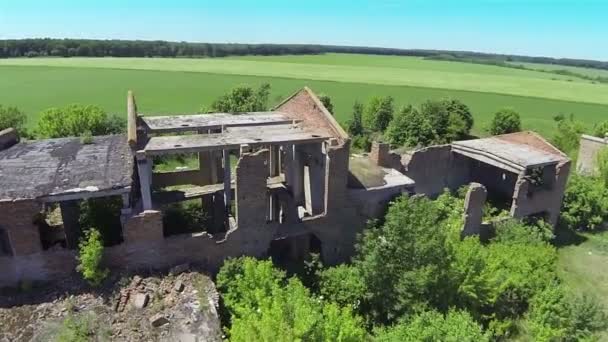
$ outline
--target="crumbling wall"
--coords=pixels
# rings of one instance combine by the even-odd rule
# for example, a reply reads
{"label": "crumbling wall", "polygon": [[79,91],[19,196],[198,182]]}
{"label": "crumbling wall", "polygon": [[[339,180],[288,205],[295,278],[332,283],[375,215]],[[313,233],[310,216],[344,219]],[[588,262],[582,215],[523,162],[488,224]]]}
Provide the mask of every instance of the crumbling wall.
{"label": "crumbling wall", "polygon": [[482,184],[476,183],[471,183],[465,198],[464,217],[464,225],[462,231],[462,236],[480,235],[483,217],[483,210],[487,196],[487,190]]}
{"label": "crumbling wall", "polygon": [[267,222],[267,216],[269,212],[269,201],[267,187],[267,180],[269,176],[269,170],[268,163],[269,151],[266,149],[251,153],[242,153],[240,158],[236,167],[236,188],[235,192],[236,196],[236,213],[237,225],[239,229],[245,229],[252,226],[264,226]]}
{"label": "crumbling wall", "polygon": [[470,181],[470,160],[457,154],[451,152],[451,145],[438,145],[424,148],[402,155],[402,161],[404,174],[415,181],[415,189],[417,194],[423,194],[429,197],[433,198],[439,195],[446,189],[455,190]]}
{"label": "crumbling wall", "polygon": [[160,211],[146,210],[127,219],[123,227],[123,236],[125,243],[131,244],[140,243],[144,243],[163,240],[163,227],[162,214]]}
{"label": "crumbling wall", "polygon": [[38,226],[34,222],[39,215],[42,209],[41,204],[33,200],[16,200],[14,201],[0,201],[0,225],[6,230],[12,250],[13,256],[21,256],[36,253],[42,250],[40,235]]}
{"label": "crumbling wall", "polygon": [[494,196],[498,195],[501,199],[505,199],[507,203],[512,199],[515,186],[519,175],[479,161],[471,160],[471,181],[484,185],[490,192]]}
{"label": "crumbling wall", "polygon": [[580,141],[580,145],[577,163],[577,171],[582,174],[591,175],[597,172],[596,160],[599,152],[600,151],[605,148],[608,148],[608,139],[603,139],[587,135],[582,135]]}
{"label": "crumbling wall", "polygon": [[554,226],[556,225],[560,214],[561,206],[566,186],[570,171],[571,163],[570,161],[559,163],[556,169],[555,180],[552,187],[545,187],[535,188],[524,175],[520,175],[516,184],[510,213],[513,218],[523,218],[533,215],[542,215],[548,223]]}

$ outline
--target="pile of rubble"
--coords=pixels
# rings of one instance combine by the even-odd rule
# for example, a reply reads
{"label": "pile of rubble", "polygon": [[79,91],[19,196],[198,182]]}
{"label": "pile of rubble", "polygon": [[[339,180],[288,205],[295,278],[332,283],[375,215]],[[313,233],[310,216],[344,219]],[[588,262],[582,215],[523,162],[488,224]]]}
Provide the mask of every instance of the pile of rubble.
{"label": "pile of rubble", "polygon": [[[96,332],[98,340],[127,341],[221,341],[221,325],[217,311],[219,296],[211,279],[205,275],[197,272],[190,272],[187,265],[181,265],[172,269],[167,275],[142,277],[138,275],[127,277],[123,277],[112,285],[95,293],[71,289],[71,294],[59,294],[57,290],[41,294],[34,303],[22,305],[12,305],[0,302],[0,342],[25,340],[44,341],[53,340],[65,328],[67,320],[77,321],[82,320],[89,329]],[[14,303],[18,302],[20,298],[11,298]]]}

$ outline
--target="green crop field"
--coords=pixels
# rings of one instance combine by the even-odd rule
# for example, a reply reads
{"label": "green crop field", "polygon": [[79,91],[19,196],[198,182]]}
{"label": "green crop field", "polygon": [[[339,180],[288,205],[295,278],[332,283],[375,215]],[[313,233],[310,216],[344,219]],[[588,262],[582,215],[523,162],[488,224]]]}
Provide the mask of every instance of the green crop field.
{"label": "green crop field", "polygon": [[271,105],[303,86],[309,86],[316,92],[330,95],[335,105],[335,114],[342,123],[349,118],[353,103],[357,100],[364,102],[373,95],[392,95],[398,105],[418,104],[428,99],[451,97],[460,99],[470,106],[476,119],[475,132],[481,134],[496,110],[505,107],[513,107],[522,114],[524,127],[550,136],[554,127],[553,115],[574,113],[576,117],[590,126],[606,118],[608,113],[608,85],[591,83],[587,80],[541,72],[467,63],[434,61],[411,57],[330,54],[310,56],[281,56],[261,57],[255,56],[209,59],[113,58],[64,58],[8,59],[0,60],[0,104],[17,106],[28,113],[30,126],[35,124],[39,112],[45,108],[73,103],[98,104],[110,112],[124,115],[126,104],[126,90],[135,90],[141,112],[150,114],[185,113],[194,112],[234,86],[241,84],[257,85],[267,81],[272,86]]}
{"label": "green crop field", "polygon": [[590,77],[608,77],[608,70],[597,69],[578,67],[559,65],[552,64],[530,63],[526,63],[514,62],[511,64],[517,65],[521,65],[528,69],[534,70],[551,71],[557,71],[562,70],[571,72]]}

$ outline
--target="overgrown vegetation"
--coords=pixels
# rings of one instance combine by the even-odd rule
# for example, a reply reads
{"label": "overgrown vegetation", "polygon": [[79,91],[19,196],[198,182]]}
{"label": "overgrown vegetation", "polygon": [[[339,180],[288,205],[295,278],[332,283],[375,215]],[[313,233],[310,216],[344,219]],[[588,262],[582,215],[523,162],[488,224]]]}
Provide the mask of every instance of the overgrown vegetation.
{"label": "overgrown vegetation", "polygon": [[0,105],[0,131],[9,128],[14,128],[18,132],[20,136],[26,135],[26,130],[25,125],[27,118],[25,114],[17,108],[9,106],[7,107]]}
{"label": "overgrown vegetation", "polygon": [[470,109],[462,102],[454,99],[434,100],[429,100],[423,103],[417,108],[410,105],[403,107],[395,115],[392,97],[373,97],[365,107],[356,102],[353,108],[353,118],[347,125],[348,131],[353,137],[353,145],[358,149],[369,150],[372,140],[385,140],[395,147],[421,147],[433,144],[440,144],[467,138],[474,123]]}
{"label": "overgrown vegetation", "polygon": [[88,281],[93,286],[99,286],[109,273],[109,269],[102,268],[101,263],[103,255],[103,249],[104,249],[101,235],[97,229],[89,229],[85,233],[83,238],[79,244],[79,250],[77,271],[81,273],[84,279]]}
{"label": "overgrown vegetation", "polygon": [[291,341],[364,341],[368,333],[363,329],[361,319],[352,313],[351,308],[341,308],[337,305],[314,296],[310,292],[297,278],[287,278],[283,272],[274,268],[271,261],[260,261],[247,257],[226,261],[217,277],[218,289],[222,292],[225,304],[231,316],[230,326],[226,331],[231,341],[270,341],[274,340]]}
{"label": "overgrown vegetation", "polygon": [[[347,310],[344,327],[351,326],[352,319],[364,322],[368,334],[381,341],[417,341],[421,340],[476,341],[510,339],[523,336],[540,341],[593,339],[596,333],[606,328],[604,308],[594,304],[594,299],[579,298],[563,285],[556,272],[557,250],[551,243],[553,230],[542,222],[532,225],[513,220],[497,222],[495,235],[488,243],[481,243],[477,237],[460,238],[463,210],[463,199],[447,193],[434,200],[419,196],[399,198],[391,205],[383,223],[372,224],[365,231],[356,247],[357,253],[352,263],[306,272],[308,291],[295,277],[289,280],[268,262],[243,259],[228,261],[218,276],[218,284],[232,318],[228,333],[263,337],[268,340],[286,336],[296,339],[306,335],[293,335],[295,322],[307,322],[304,331],[309,332],[313,323],[323,319],[326,306],[331,304],[335,310]],[[316,301],[319,307],[313,318],[297,310],[302,305],[309,313],[308,300]],[[292,321],[284,317],[299,318]]]}

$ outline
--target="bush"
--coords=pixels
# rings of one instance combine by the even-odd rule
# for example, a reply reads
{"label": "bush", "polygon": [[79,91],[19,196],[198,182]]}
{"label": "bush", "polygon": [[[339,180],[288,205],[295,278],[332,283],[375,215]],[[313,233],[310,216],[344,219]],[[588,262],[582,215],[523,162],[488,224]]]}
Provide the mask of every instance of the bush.
{"label": "bush", "polygon": [[520,116],[514,109],[506,108],[496,112],[488,130],[491,135],[498,135],[512,133],[521,131],[521,121]]}
{"label": "bush", "polygon": [[298,340],[315,341],[361,341],[366,339],[366,333],[362,326],[363,321],[348,308],[343,309],[332,303],[326,303],[311,296],[309,290],[296,278],[286,279],[285,274],[275,269],[270,261],[260,261],[247,257],[243,258],[228,260],[221,269],[217,278],[218,288],[222,294],[226,306],[231,315],[231,325],[228,330],[231,341],[268,341],[275,340],[294,341]]}
{"label": "bush", "polygon": [[48,109],[42,112],[35,131],[36,137],[41,138],[78,137],[89,133],[95,136],[100,135],[123,133],[126,121],[115,117],[108,116],[104,110],[99,107],[90,105],[86,106],[74,104],[61,108],[54,108]]}
{"label": "bush", "polygon": [[[270,84],[264,83],[256,91],[250,86],[244,85],[233,88],[230,92],[220,97],[211,104],[211,111],[219,112],[232,113],[252,112],[259,111],[264,111],[268,109],[268,98],[270,94]],[[204,112],[208,111],[205,107]]]}
{"label": "bush", "polygon": [[385,341],[390,342],[403,341],[401,342],[434,341],[469,342],[488,341],[488,337],[484,334],[481,326],[465,311],[459,311],[451,310],[445,315],[435,311],[428,311],[418,314],[409,320],[387,329],[380,329],[376,335],[376,341],[381,342]]}
{"label": "bush", "polygon": [[593,135],[600,138],[604,138],[608,132],[608,121],[605,121],[599,124],[594,127]]}
{"label": "bush", "polygon": [[563,200],[561,214],[561,220],[568,226],[573,229],[586,229],[593,230],[599,226],[608,219],[608,189],[601,179],[589,177],[574,174],[570,176]]}
{"label": "bush", "polygon": [[5,107],[0,104],[0,131],[9,128],[13,128],[21,135],[26,135],[25,127],[25,123],[27,119],[25,113],[21,112],[18,108],[14,107]]}
{"label": "bush", "polygon": [[84,238],[79,245],[79,251],[77,271],[81,273],[83,276],[91,285],[96,286],[100,285],[102,281],[106,278],[110,270],[101,268],[101,262],[103,254],[103,245],[100,233],[95,229],[89,229],[85,234]]}

